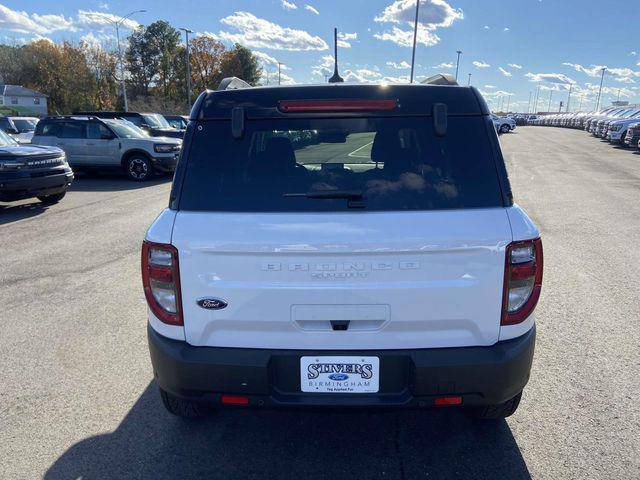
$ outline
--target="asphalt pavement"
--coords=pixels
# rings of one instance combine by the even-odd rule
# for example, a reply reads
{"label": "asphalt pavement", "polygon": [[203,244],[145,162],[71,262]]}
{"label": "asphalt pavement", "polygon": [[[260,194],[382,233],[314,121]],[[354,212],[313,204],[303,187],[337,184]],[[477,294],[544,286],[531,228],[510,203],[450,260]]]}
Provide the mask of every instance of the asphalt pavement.
{"label": "asphalt pavement", "polygon": [[0,479],[203,479],[453,479],[586,479],[640,478],[640,268],[640,154],[612,147],[579,131],[537,127],[521,127],[501,138],[516,201],[526,209],[542,230],[545,254],[545,280],[538,310],[538,339],[532,377],[516,415],[498,423],[474,422],[455,410],[345,413],[224,410],[201,422],[187,422],[165,413],[153,382],[146,343],[145,302],[140,283],[139,252],[145,229],[168,201],[170,179],[140,185],[118,176],[78,179],[62,203],[46,208],[31,200],[0,205]]}

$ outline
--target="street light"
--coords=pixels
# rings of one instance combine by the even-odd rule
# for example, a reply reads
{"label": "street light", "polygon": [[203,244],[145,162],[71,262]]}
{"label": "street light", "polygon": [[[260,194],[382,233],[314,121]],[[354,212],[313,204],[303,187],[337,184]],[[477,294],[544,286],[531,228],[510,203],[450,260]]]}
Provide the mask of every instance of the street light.
{"label": "street light", "polygon": [[122,23],[133,15],[137,13],[144,13],[147,11],[143,9],[133,11],[122,17],[116,21],[110,19],[104,15],[100,14],[93,13],[89,13],[89,15],[93,15],[98,17],[110,23],[115,26],[116,31],[118,55],[119,59],[120,69],[120,81],[122,90],[124,107],[124,111],[127,112],[128,110],[128,101],[127,97],[125,81],[124,76],[124,69],[119,33],[119,27]]}
{"label": "street light", "polygon": [[569,113],[570,105],[571,96],[572,88],[573,84],[571,82],[570,85],[567,102],[566,112]]}
{"label": "street light", "polygon": [[551,104],[552,100],[553,88],[550,88],[550,93],[548,109],[548,110],[546,111],[551,112]]}
{"label": "street light", "polygon": [[457,50],[456,53],[457,53],[456,72],[455,77],[456,81],[458,80],[458,76],[459,66],[460,56],[463,52],[461,50]]}
{"label": "street light", "polygon": [[410,83],[413,83],[414,72],[415,58],[416,46],[418,26],[418,22],[419,8],[420,0],[416,0],[416,9],[415,16],[414,31],[413,42],[412,57],[410,77]]}
{"label": "street light", "polygon": [[187,96],[187,100],[188,110],[191,111],[191,88],[190,65],[190,53],[189,38],[189,34],[194,32],[191,29],[183,27],[179,28],[179,29],[185,32],[186,50],[186,80]]}
{"label": "street light", "polygon": [[600,102],[601,98],[601,94],[603,85],[604,76],[607,69],[607,67],[603,67],[601,70],[602,74],[601,79],[598,96],[597,98],[596,109],[594,110],[598,111],[599,109]]}

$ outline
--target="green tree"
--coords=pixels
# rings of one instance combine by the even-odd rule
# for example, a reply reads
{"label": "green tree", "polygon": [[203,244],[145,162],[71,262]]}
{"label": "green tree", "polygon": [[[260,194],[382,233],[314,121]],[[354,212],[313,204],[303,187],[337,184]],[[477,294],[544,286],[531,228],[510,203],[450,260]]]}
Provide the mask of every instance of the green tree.
{"label": "green tree", "polygon": [[262,68],[260,67],[257,59],[249,49],[239,44],[235,44],[233,49],[225,51],[221,64],[221,77],[224,78],[234,76],[242,79],[252,85],[258,85],[262,72]]}

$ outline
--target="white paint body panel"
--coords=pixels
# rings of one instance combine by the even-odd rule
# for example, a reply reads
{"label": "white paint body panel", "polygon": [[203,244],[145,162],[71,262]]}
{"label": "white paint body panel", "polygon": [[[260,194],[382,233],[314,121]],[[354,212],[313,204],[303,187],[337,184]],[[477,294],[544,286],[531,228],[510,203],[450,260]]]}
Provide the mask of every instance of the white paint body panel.
{"label": "white paint body panel", "polygon": [[[185,339],[191,345],[247,348],[345,350],[405,349],[492,345],[502,337],[500,326],[505,247],[512,239],[512,227],[521,233],[527,231],[528,219],[518,219],[522,212],[517,208],[505,208],[419,212],[362,212],[294,214],[249,214],[177,211],[170,240],[179,252]],[[156,242],[168,237],[158,231],[170,228],[172,212],[166,211],[149,230],[148,239]],[[220,310],[206,310],[195,304],[198,299],[208,297],[223,299],[229,306]],[[330,322],[331,318],[352,321],[348,331],[333,331]]]}

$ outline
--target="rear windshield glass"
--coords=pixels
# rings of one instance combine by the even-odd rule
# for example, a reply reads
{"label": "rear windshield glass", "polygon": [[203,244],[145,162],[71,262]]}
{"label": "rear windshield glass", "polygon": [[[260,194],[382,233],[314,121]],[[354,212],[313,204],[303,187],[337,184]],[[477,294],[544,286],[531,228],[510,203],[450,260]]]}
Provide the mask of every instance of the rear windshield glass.
{"label": "rear windshield glass", "polygon": [[396,117],[392,118],[310,119],[275,119],[246,121],[243,139],[239,140],[232,138],[230,121],[201,121],[194,132],[179,203],[179,209],[201,211],[268,212],[345,211],[355,209],[366,211],[458,209],[503,206],[499,182],[484,117],[449,117],[447,136],[439,137],[434,134],[432,118],[424,117]]}

